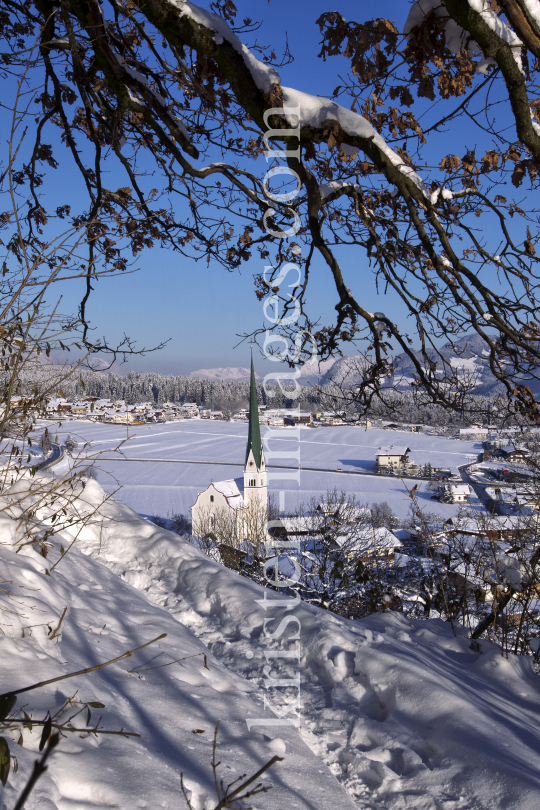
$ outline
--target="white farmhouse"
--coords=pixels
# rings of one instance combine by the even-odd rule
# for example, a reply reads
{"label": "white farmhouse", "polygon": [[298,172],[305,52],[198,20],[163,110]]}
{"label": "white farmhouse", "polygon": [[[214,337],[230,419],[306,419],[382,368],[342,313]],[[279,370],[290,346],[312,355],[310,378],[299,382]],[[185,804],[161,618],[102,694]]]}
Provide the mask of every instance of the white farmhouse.
{"label": "white farmhouse", "polygon": [[399,467],[409,463],[408,455],[411,451],[409,447],[405,445],[401,446],[396,446],[392,445],[386,448],[380,447],[377,453],[377,464],[379,468],[392,467]]}
{"label": "white farmhouse", "polygon": [[208,520],[208,532],[212,531],[217,517],[228,511],[238,527],[238,536],[244,536],[247,525],[252,525],[253,521],[247,520],[249,510],[266,514],[268,501],[267,494],[267,474],[261,438],[254,368],[252,359],[251,367],[250,404],[248,434],[244,472],[244,492],[242,497],[234,479],[212,483],[203,491],[198,494],[196,501],[191,508],[193,525],[201,529]]}
{"label": "white farmhouse", "polygon": [[469,484],[463,483],[460,484],[448,483],[445,485],[443,499],[452,503],[463,503],[467,502],[469,497],[473,491]]}

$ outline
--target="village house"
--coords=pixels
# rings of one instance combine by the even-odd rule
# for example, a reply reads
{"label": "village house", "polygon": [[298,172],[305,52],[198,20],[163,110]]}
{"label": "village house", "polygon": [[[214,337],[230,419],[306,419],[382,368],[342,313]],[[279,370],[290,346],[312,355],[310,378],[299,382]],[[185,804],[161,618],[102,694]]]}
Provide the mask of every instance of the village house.
{"label": "village house", "polygon": [[76,416],[86,415],[89,411],[89,404],[82,402],[84,403],[76,403],[72,405],[71,409],[71,413]]}
{"label": "village house", "polygon": [[540,511],[540,499],[538,494],[530,493],[518,493],[515,497],[515,503],[516,511],[523,513],[533,514]]}
{"label": "village house", "polygon": [[128,410],[115,412],[112,417],[112,421],[116,423],[131,424],[142,424],[143,420],[139,417],[141,416]]}
{"label": "village house", "polygon": [[272,426],[284,426],[284,417],[280,410],[272,409],[274,410],[266,410],[262,419],[261,420],[261,424],[266,424]]}
{"label": "village house", "polygon": [[517,463],[525,461],[528,458],[529,454],[527,450],[523,448],[517,447],[514,445],[508,445],[501,448],[504,457],[506,461],[511,462],[517,462]]}
{"label": "village house", "polygon": [[339,504],[321,502],[317,507],[315,513],[311,514],[280,518],[278,526],[272,528],[271,532],[272,536],[290,541],[295,540],[304,551],[316,551],[319,544],[329,544],[334,553],[340,552],[350,561],[367,563],[376,561],[387,562],[393,559],[397,550],[402,547],[402,541],[385,527],[375,528],[369,524],[371,513],[369,507],[353,506],[345,502]]}
{"label": "village house", "polygon": [[475,426],[464,428],[459,428],[459,438],[463,440],[484,440],[488,438],[489,431],[485,428],[482,428]]}
{"label": "village house", "polygon": [[405,445],[392,445],[389,447],[380,447],[377,453],[377,457],[376,466],[380,471],[395,470],[401,467],[405,467],[413,463],[409,461],[408,455],[411,451],[409,447]]}
{"label": "village house", "polygon": [[291,413],[284,416],[284,424],[290,426],[294,426],[298,424],[310,424],[312,420],[312,414],[307,412],[299,412],[297,413]]}
{"label": "village house", "polygon": [[443,487],[443,488],[440,500],[449,503],[466,503],[471,495],[474,493],[470,485],[465,483],[460,483],[446,482]]}
{"label": "village house", "polygon": [[181,411],[191,417],[198,416],[199,414],[199,406],[195,403],[184,403],[181,407]]}
{"label": "village house", "polygon": [[538,530],[534,522],[526,526],[520,516],[499,516],[491,515],[482,519],[475,519],[467,517],[460,518],[456,517],[447,519],[443,524],[430,526],[428,535],[426,538],[425,527],[419,523],[410,533],[411,539],[415,541],[425,541],[429,546],[437,547],[445,544],[449,538],[454,538],[459,535],[489,541],[510,541],[525,534],[535,535]]}
{"label": "village house", "polygon": [[342,424],[346,416],[346,412],[344,411],[340,412],[334,411],[332,412],[324,412],[320,415],[319,420],[321,423],[330,424]]}
{"label": "village house", "polygon": [[499,486],[487,486],[484,491],[486,496],[488,509],[496,514],[500,515],[520,513],[523,514],[531,514],[540,510],[540,503],[538,495],[532,491],[514,486]]}

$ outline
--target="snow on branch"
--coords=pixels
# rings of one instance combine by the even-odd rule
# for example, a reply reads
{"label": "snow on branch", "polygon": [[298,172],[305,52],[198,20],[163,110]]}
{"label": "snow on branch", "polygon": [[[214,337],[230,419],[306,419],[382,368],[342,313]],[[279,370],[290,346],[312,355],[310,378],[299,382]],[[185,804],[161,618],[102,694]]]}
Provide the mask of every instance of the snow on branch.
{"label": "snow on branch", "polygon": [[[364,116],[339,105],[333,101],[296,90],[292,88],[282,87],[284,107],[297,107],[300,111],[300,125],[302,129],[306,127],[318,129],[328,120],[338,122],[345,136],[371,141],[374,146],[405,176],[412,180],[417,187],[424,192],[424,183],[418,174],[410,167],[405,164],[400,156],[388,146],[385,140]],[[353,154],[354,150],[348,149],[346,153]]]}
{"label": "snow on branch", "polygon": [[[404,35],[409,36],[413,29],[421,24],[430,12],[434,12],[435,16],[446,20],[445,29],[445,39],[448,49],[454,53],[458,53],[463,47],[472,57],[483,54],[476,67],[477,73],[485,73],[489,66],[495,64],[495,60],[489,55],[484,54],[481,47],[450,15],[445,5],[439,0],[417,0],[410,9],[404,29]],[[481,15],[483,20],[488,26],[501,40],[509,46],[518,66],[522,72],[521,50],[522,41],[512,29],[490,9],[489,0],[467,0],[469,7],[474,11]],[[536,5],[540,10],[540,3],[536,0],[524,0]]]}
{"label": "snow on branch", "polygon": [[223,19],[217,15],[202,8],[186,0],[168,0],[171,4],[181,11],[182,16],[188,17],[201,26],[214,33],[214,41],[217,45],[221,45],[225,39],[243,59],[258,89],[267,94],[270,93],[273,84],[279,85],[281,81],[279,73],[271,66],[267,65],[256,58],[250,50],[246,47]]}
{"label": "snow on branch", "polygon": [[[341,129],[341,137],[353,139],[361,139],[363,143],[344,144],[347,153],[352,154],[360,148],[367,150],[371,157],[375,151],[380,158],[376,163],[384,170],[385,165],[390,164],[395,167],[425,195],[424,183],[417,173],[403,162],[402,158],[387,145],[384,139],[364,117],[341,106],[332,101],[291,88],[281,87],[281,80],[277,70],[256,58],[234,33],[225,20],[213,13],[201,8],[188,0],[166,0],[166,5],[175,9],[181,18],[186,19],[212,34],[212,43],[218,46],[228,43],[241,57],[256,87],[261,93],[259,114],[261,119],[264,111],[267,107],[268,96],[272,93],[279,98],[279,92],[275,93],[276,87],[281,90],[283,107],[293,106],[299,108],[300,124],[301,129],[321,129],[327,121],[336,121]],[[229,75],[231,83],[240,85],[242,77]],[[219,61],[218,54],[211,54]],[[298,125],[297,119],[292,126]]]}
{"label": "snow on branch", "polygon": [[539,0],[523,0],[523,3],[527,11],[532,18],[535,23],[540,27],[540,4]]}
{"label": "snow on branch", "polygon": [[350,181],[334,180],[320,185],[319,189],[321,197],[324,201],[326,199],[336,192],[343,190],[351,189],[354,191],[362,191],[361,186]]}

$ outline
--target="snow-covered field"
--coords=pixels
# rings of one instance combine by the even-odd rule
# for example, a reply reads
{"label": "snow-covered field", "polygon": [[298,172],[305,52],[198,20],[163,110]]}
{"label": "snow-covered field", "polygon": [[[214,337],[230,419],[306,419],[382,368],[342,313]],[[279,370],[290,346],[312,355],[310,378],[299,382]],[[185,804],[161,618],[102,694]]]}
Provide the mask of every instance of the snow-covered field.
{"label": "snow-covered field", "polygon": [[[220,774],[226,783],[255,770],[276,753],[283,757],[264,781],[274,789],[250,802],[258,810],[349,810],[537,810],[540,791],[540,682],[526,657],[504,657],[486,641],[475,652],[461,629],[436,620],[410,622],[394,612],[352,622],[309,605],[287,600],[216,564],[180,538],[144,520],[126,506],[112,499],[100,506],[104,492],[91,480],[75,504],[77,513],[97,511],[75,545],[48,576],[43,572],[59,559],[60,543],[67,549],[73,529],[57,534],[46,560],[27,545],[15,555],[16,521],[0,515],[2,572],[19,604],[7,601],[5,586],[0,596],[5,635],[0,638],[0,675],[4,691],[108,660],[165,632],[167,637],[154,646],[105,669],[20,696],[19,703],[36,719],[77,691],[80,700],[103,702],[103,727],[140,732],[140,739],[70,734],[62,739],[27,806],[29,810],[81,810],[186,807],[178,785],[183,771],[195,810],[209,810],[216,804],[211,769],[211,735],[218,719]],[[10,743],[20,762],[0,797],[1,808],[12,808],[35,758],[40,730],[22,728],[23,747]],[[47,623],[55,627],[65,606],[68,610],[58,643],[47,638]],[[277,715],[299,721],[297,727],[275,723]],[[208,670],[201,657],[178,659],[207,652]],[[80,728],[85,726],[84,714],[75,721]]]}
{"label": "snow-covered field", "polygon": [[[81,442],[89,442],[89,452],[102,454],[96,464],[99,481],[109,493],[122,486],[117,497],[140,514],[164,516],[188,512],[198,493],[212,481],[237,478],[241,487],[247,435],[247,424],[199,420],[180,422],[130,427],[130,439],[122,445],[121,452],[128,458],[147,459],[147,461],[107,461],[114,456],[113,449],[126,438],[126,429],[120,426],[76,421],[65,422],[61,427],[50,427],[51,433],[57,431],[60,442],[69,432]],[[398,517],[406,518],[411,502],[407,492],[418,482],[371,475],[352,475],[347,472],[372,472],[378,446],[407,445],[412,449],[411,458],[419,464],[453,467],[469,462],[481,449],[480,443],[454,440],[414,433],[353,427],[278,429],[261,426],[262,437],[271,436],[264,450],[272,477],[269,482],[269,492],[283,492],[284,509],[290,510],[333,488],[355,494],[360,500],[368,503],[388,501]],[[421,507],[446,517],[456,513],[457,507],[432,500],[425,483],[420,483],[417,494]],[[300,463],[299,481],[280,478],[280,470],[271,468],[273,464],[297,467]],[[184,459],[209,462],[231,462],[231,466],[216,464],[178,464],[155,461],[151,459]],[[343,469],[344,473],[335,473],[338,467]],[[281,451],[294,456],[280,456]],[[308,470],[317,467],[324,472]],[[274,455],[269,457],[268,446]]]}

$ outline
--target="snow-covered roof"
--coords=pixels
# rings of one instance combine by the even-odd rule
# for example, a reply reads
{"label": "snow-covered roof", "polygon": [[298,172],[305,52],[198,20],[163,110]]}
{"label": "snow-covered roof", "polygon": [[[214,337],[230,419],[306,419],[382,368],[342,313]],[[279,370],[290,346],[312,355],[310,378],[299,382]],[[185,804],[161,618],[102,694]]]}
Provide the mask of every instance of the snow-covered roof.
{"label": "snow-covered roof", "polygon": [[375,529],[371,528],[367,528],[354,533],[354,535],[344,535],[336,538],[336,542],[341,548],[345,545],[350,545],[350,551],[362,551],[370,549],[389,549],[402,547],[402,542],[394,534],[384,527]]}
{"label": "snow-covered roof", "polygon": [[234,479],[228,479],[228,480],[217,482],[213,482],[213,487],[228,498],[242,497],[237,485]]}
{"label": "snow-covered roof", "polygon": [[451,492],[455,494],[464,494],[468,495],[472,493],[472,489],[469,485],[465,483],[461,484],[457,484],[449,483],[448,486]]}
{"label": "snow-covered roof", "polygon": [[410,448],[406,445],[399,445],[393,446],[388,447],[380,447],[377,452],[377,456],[384,456],[382,455],[394,456],[398,455],[401,456],[411,452]]}
{"label": "snow-covered roof", "polygon": [[455,518],[447,521],[432,533],[459,532],[472,533],[480,535],[495,531],[513,531],[524,528],[523,518],[518,515],[489,515],[489,517],[482,516],[484,519],[477,520],[473,518],[464,518],[460,520]]}
{"label": "snow-covered roof", "polygon": [[225,497],[229,506],[234,509],[241,509],[245,508],[246,504],[240,491],[234,479],[228,479],[228,480],[216,482],[212,482],[206,489],[199,492],[196,502],[198,502],[199,497],[210,490],[214,489]]}
{"label": "snow-covered roof", "polygon": [[279,519],[282,526],[288,534],[302,533],[316,530],[317,526],[320,522],[320,518],[307,516],[300,516],[298,517],[283,517]]}

